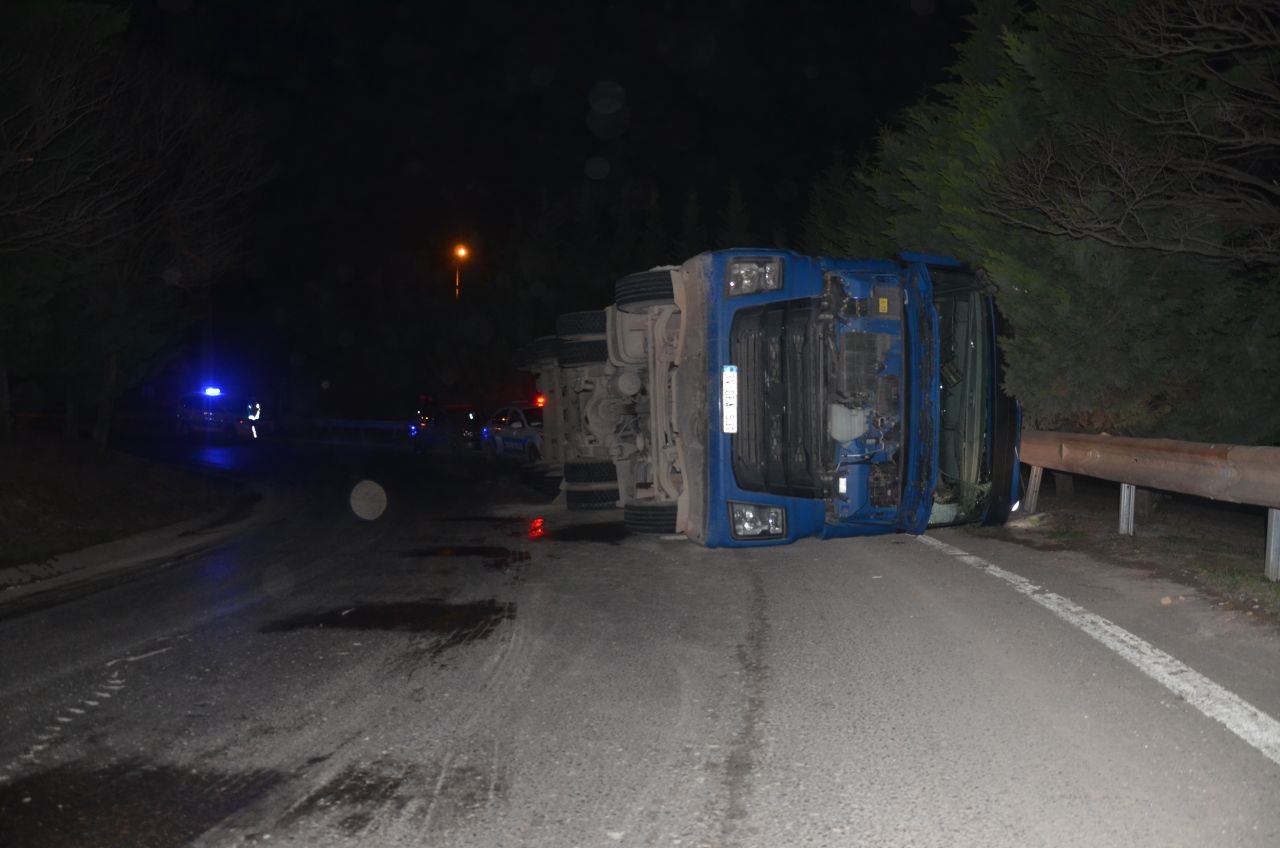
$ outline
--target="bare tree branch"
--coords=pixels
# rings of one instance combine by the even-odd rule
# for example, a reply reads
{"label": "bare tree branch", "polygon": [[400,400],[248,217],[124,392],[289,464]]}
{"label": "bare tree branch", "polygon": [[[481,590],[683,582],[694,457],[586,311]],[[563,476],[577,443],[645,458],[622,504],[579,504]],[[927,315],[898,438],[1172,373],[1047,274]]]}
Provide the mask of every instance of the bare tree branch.
{"label": "bare tree branch", "polygon": [[1280,7],[1256,0],[1143,0],[1122,7],[1104,3],[1074,5],[1070,14],[1049,15],[1051,36],[1061,49],[1082,59],[1073,65],[1085,81],[1105,88],[1116,110],[1112,121],[1064,125],[1025,147],[986,188],[983,210],[1000,221],[1043,233],[1094,240],[1111,245],[1248,265],[1276,265],[1280,258]]}

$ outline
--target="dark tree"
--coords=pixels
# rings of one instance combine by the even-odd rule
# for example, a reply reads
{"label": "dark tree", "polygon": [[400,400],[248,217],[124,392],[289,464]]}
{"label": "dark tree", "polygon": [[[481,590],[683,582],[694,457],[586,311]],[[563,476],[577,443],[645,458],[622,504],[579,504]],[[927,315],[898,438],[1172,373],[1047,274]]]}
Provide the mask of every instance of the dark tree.
{"label": "dark tree", "polygon": [[730,184],[726,204],[721,215],[719,228],[716,234],[717,248],[725,248],[751,246],[753,242],[753,234],[746,201],[740,182],[735,179]]}
{"label": "dark tree", "polygon": [[681,218],[680,230],[675,249],[676,255],[674,260],[682,262],[706,250],[709,241],[704,222],[697,192],[690,192],[686,199]]}

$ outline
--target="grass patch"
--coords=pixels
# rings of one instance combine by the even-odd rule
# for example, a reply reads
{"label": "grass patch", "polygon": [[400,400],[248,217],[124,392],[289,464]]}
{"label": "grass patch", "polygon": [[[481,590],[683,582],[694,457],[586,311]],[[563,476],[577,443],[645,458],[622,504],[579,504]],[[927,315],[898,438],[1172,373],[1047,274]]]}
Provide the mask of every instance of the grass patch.
{"label": "grass patch", "polygon": [[1193,562],[1189,564],[1195,571],[1200,581],[1231,602],[1233,606],[1245,609],[1252,609],[1271,614],[1280,614],[1280,583],[1268,581],[1261,568],[1254,565],[1219,561],[1207,564]]}
{"label": "grass patch", "polygon": [[1047,537],[1050,541],[1057,542],[1070,542],[1083,540],[1089,538],[1089,533],[1069,522],[1053,527],[1047,532]]}

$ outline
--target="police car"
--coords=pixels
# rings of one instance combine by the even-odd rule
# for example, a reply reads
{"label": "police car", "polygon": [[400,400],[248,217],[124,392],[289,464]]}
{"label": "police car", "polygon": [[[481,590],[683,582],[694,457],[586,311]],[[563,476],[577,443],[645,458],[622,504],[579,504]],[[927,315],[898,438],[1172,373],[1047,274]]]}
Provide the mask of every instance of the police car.
{"label": "police car", "polygon": [[539,395],[533,402],[514,404],[497,410],[488,420],[482,431],[482,448],[489,458],[505,458],[521,460],[528,463],[537,463],[543,457],[543,409],[546,399]]}
{"label": "police car", "polygon": [[255,399],[225,394],[220,387],[210,386],[183,396],[178,403],[177,416],[177,428],[180,435],[187,438],[198,436],[222,438],[230,440],[252,440],[263,436],[267,425],[262,416],[262,406]]}

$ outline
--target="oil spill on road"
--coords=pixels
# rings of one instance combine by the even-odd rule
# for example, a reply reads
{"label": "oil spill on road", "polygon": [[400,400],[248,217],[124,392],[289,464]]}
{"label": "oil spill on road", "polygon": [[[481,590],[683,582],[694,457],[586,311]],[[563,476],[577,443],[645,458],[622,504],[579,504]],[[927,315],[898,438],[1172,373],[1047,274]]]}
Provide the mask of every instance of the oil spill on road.
{"label": "oil spill on road", "polygon": [[224,819],[261,798],[286,778],[276,771],[258,770],[235,773],[190,770],[129,761],[94,768],[83,764],[69,764],[0,785],[0,845],[93,848],[125,845],[182,847]]}
{"label": "oil spill on road", "polygon": [[528,519],[522,517],[506,516],[480,516],[469,515],[465,516],[447,516],[437,519],[443,522],[472,523],[486,523],[496,526],[503,526],[521,524],[527,523]]}
{"label": "oil spill on road", "polygon": [[485,557],[484,567],[504,571],[515,563],[527,561],[531,555],[526,551],[520,551],[498,546],[472,545],[441,545],[400,551],[401,558],[470,557]]}
{"label": "oil spill on road", "polygon": [[[409,765],[386,772],[359,766],[349,766],[307,797],[279,822],[279,826],[286,829],[301,820],[322,817],[331,819],[333,826],[349,837],[355,837],[370,824],[383,806],[389,806],[392,812],[398,814],[415,797],[420,794],[421,775],[416,766]],[[411,784],[405,792],[399,791],[407,783]]]}
{"label": "oil spill on road", "polygon": [[450,648],[488,637],[500,623],[515,618],[516,608],[513,603],[499,603],[493,599],[461,604],[451,604],[439,599],[430,599],[424,601],[362,605],[335,609],[319,613],[303,614],[272,622],[261,629],[268,633],[289,632],[302,629],[349,629],[443,634],[445,638],[433,644],[429,653],[434,657]]}
{"label": "oil spill on road", "polygon": [[537,538],[568,542],[601,543],[618,546],[629,534],[623,522],[610,522],[573,525],[565,527],[542,526],[542,532],[535,537]]}
{"label": "oil spill on road", "polygon": [[[348,766],[311,792],[276,824],[276,829],[291,830],[301,821],[310,826],[327,825],[349,838],[357,838],[371,826],[402,819],[411,830],[422,831],[422,838],[434,844],[448,830],[472,819],[487,807],[505,801],[507,790],[505,767],[493,759],[493,748],[491,744],[487,750],[474,755],[464,750],[442,764],[428,761],[411,763],[384,758],[373,763]],[[435,838],[428,839],[424,828],[429,826]]]}

